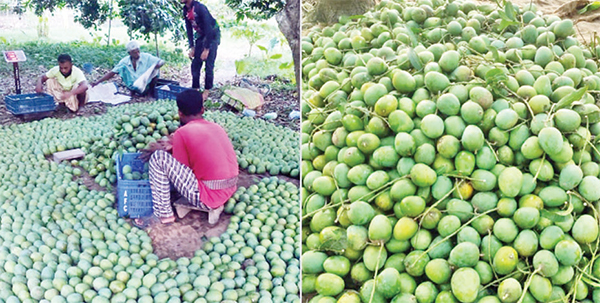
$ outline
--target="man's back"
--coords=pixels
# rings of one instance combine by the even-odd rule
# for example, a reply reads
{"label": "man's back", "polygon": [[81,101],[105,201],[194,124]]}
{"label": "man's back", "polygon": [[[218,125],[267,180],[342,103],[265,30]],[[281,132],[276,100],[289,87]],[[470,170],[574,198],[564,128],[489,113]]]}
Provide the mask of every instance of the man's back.
{"label": "man's back", "polygon": [[204,48],[208,48],[208,45],[219,39],[218,26],[216,20],[205,5],[197,1],[193,1],[191,9],[186,6],[183,9],[183,14],[186,26],[190,46],[194,45],[193,41],[194,37],[192,30],[196,32],[202,43]]}
{"label": "man's back", "polygon": [[[209,190],[202,181],[215,180],[221,180],[233,178],[238,175],[238,166],[236,154],[230,141],[225,131],[217,124],[201,119],[197,119],[192,121],[178,129],[173,136],[173,156],[180,162],[191,168],[199,182],[199,186],[201,190],[201,198],[203,202],[210,206],[217,204],[224,203],[226,200],[236,189],[235,187],[223,190]],[[204,194],[202,189],[207,192]]]}

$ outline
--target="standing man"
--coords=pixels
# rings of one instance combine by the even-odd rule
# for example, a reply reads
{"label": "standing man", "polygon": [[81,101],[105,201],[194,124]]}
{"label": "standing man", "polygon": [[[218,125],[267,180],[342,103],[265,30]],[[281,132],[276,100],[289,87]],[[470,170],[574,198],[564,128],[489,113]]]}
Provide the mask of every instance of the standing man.
{"label": "standing man", "polygon": [[47,82],[47,90],[48,94],[52,95],[58,103],[65,103],[66,107],[75,112],[86,103],[89,97],[87,92],[88,88],[87,81],[82,71],[78,68],[73,66],[71,57],[67,54],[62,54],[58,56],[58,61],[59,65],[51,69],[45,74],[38,78],[35,90],[38,94],[43,92],[43,84]]}
{"label": "standing man", "polygon": [[179,94],[176,99],[179,112],[181,126],[168,140],[161,140],[150,145],[147,150],[143,150],[141,159],[149,161],[149,176],[152,195],[154,217],[134,219],[135,225],[142,228],[159,223],[168,224],[174,222],[175,218],[170,197],[170,183],[194,207],[208,212],[208,224],[216,224],[223,209],[224,205],[237,189],[238,165],[237,158],[231,142],[225,130],[217,124],[203,119],[204,108],[202,94],[195,90],[189,89]]}
{"label": "standing man", "polygon": [[192,58],[191,70],[192,74],[192,89],[200,89],[200,77],[202,66],[206,61],[205,78],[205,89],[203,93],[204,99],[207,99],[209,91],[213,87],[214,75],[214,66],[217,53],[217,49],[220,42],[220,30],[216,21],[210,13],[206,6],[195,0],[180,0],[184,4],[183,13],[185,21],[188,40],[190,46],[189,57]]}
{"label": "standing man", "polygon": [[164,65],[164,61],[150,54],[141,52],[139,44],[135,41],[131,41],[126,46],[129,56],[124,57],[113,69],[113,70],[107,73],[100,79],[92,84],[93,87],[113,77],[117,74],[121,75],[122,80],[129,90],[138,94],[145,95],[153,92],[158,78],[158,70]]}

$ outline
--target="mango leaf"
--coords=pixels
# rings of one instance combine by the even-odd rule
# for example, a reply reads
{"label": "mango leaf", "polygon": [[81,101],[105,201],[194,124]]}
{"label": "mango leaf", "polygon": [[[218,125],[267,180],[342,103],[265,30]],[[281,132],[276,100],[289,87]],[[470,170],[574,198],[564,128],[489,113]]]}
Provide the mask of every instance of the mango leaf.
{"label": "mango leaf", "polygon": [[555,107],[556,110],[570,106],[573,102],[581,100],[584,95],[587,91],[587,86],[584,87],[579,89],[569,94],[561,99],[560,100]]}
{"label": "mango leaf", "polygon": [[409,36],[411,42],[411,46],[414,47],[416,47],[418,43],[418,40],[416,35],[412,28],[408,27],[409,26],[404,25],[405,28],[407,33]]}
{"label": "mango leaf", "polygon": [[280,40],[276,37],[273,37],[269,42],[269,49],[271,49],[271,50],[276,46],[279,41]]}
{"label": "mango leaf", "polygon": [[248,66],[248,65],[247,61],[243,60],[236,60],[235,63],[236,71],[238,74],[242,74],[247,70]]}
{"label": "mango leaf", "polygon": [[506,74],[501,69],[497,68],[493,68],[487,72],[485,76],[486,82],[488,85],[492,85],[506,81],[508,78]]}
{"label": "mango leaf", "polygon": [[499,58],[499,53],[496,47],[491,45],[487,48],[492,52],[494,60],[497,62],[499,61],[500,57]]}
{"label": "mango leaf", "polygon": [[590,3],[583,8],[578,11],[578,14],[584,14],[588,12],[598,10],[600,7],[600,1],[595,1],[591,3]]}
{"label": "mango leaf", "polygon": [[267,48],[261,45],[255,45],[261,50],[267,52]]}
{"label": "mango leaf", "polygon": [[349,17],[351,20],[360,19],[364,18],[364,15],[353,15]]}
{"label": "mango leaf", "polygon": [[510,20],[515,21],[516,21],[515,11],[513,5],[510,1],[505,1],[505,5],[504,6],[505,10],[504,10],[506,15]]}
{"label": "mango leaf", "polygon": [[270,59],[275,59],[273,60],[280,59],[282,56],[282,54],[275,54],[271,56]]}
{"label": "mango leaf", "polygon": [[562,216],[557,213],[552,212],[544,209],[542,209],[541,212],[541,216],[550,220],[554,222],[563,222],[569,219],[570,217],[570,215]]}
{"label": "mango leaf", "polygon": [[505,20],[510,21],[510,18],[506,15],[505,11],[499,10],[498,9],[498,13],[501,19]]}
{"label": "mango leaf", "polygon": [[327,238],[319,247],[320,250],[324,250],[338,252],[340,253],[347,249],[348,245],[347,235],[345,229],[341,228],[336,228],[331,230],[326,234],[328,234]]}
{"label": "mango leaf", "polygon": [[501,31],[512,25],[518,25],[519,23],[515,21],[505,20],[507,19],[502,19],[500,23],[500,24],[499,28]]}
{"label": "mango leaf", "polygon": [[280,64],[279,69],[287,69],[291,67],[292,67],[293,63],[291,62],[288,62]]}
{"label": "mango leaf", "polygon": [[446,166],[441,166],[435,170],[437,175],[440,176],[438,175],[443,175],[450,172],[446,171],[450,169]]}
{"label": "mango leaf", "polygon": [[422,63],[420,59],[415,52],[413,48],[409,48],[408,53],[408,57],[411,64],[416,70],[421,70],[423,67]]}

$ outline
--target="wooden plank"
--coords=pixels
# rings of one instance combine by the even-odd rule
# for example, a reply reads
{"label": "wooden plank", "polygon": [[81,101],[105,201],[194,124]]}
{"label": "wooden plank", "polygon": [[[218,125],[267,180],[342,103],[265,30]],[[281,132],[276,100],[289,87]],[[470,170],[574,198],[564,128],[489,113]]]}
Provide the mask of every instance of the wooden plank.
{"label": "wooden plank", "polygon": [[72,150],[68,150],[54,153],[53,156],[53,160],[58,163],[59,163],[64,160],[69,160],[73,159],[82,158],[86,155],[85,154],[81,149],[70,149]]}

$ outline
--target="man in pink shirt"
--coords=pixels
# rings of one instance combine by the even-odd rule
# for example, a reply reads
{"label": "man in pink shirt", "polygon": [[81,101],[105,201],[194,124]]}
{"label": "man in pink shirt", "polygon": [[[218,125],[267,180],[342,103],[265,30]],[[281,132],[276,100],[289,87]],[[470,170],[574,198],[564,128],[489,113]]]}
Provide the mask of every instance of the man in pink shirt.
{"label": "man in pink shirt", "polygon": [[[149,176],[152,195],[154,216],[164,224],[173,223],[175,219],[170,197],[171,183],[179,193],[188,200],[192,206],[209,212],[209,224],[216,224],[227,200],[234,194],[237,188],[238,165],[236,155],[229,137],[222,127],[215,123],[204,120],[202,116],[204,112],[202,95],[198,91],[190,89],[179,94],[176,101],[178,106],[181,126],[168,140],[164,140],[150,146],[143,152],[142,159],[149,159]],[[142,228],[154,222],[155,218],[144,218],[133,222]]]}

